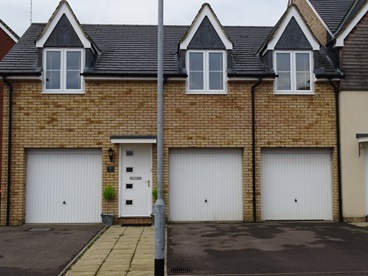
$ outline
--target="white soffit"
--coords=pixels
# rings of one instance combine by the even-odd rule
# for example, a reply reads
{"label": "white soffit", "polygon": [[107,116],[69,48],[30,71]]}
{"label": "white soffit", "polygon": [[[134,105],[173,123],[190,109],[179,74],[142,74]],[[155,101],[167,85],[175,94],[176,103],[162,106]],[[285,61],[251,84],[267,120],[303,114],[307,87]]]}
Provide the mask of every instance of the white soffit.
{"label": "white soffit", "polygon": [[269,50],[274,50],[277,44],[289,23],[292,18],[295,18],[301,29],[306,37],[308,41],[311,45],[313,50],[319,50],[320,46],[318,42],[303,19],[300,14],[295,7],[291,7],[277,29],[272,39],[268,42],[266,51]]}
{"label": "white soffit", "polygon": [[112,137],[111,139],[111,143],[114,144],[156,144],[157,142],[157,138],[151,137]]}
{"label": "white soffit", "polygon": [[73,28],[77,34],[85,49],[86,48],[92,48],[91,43],[86,37],[84,33],[72,12],[69,8],[66,3],[63,3],[49,23],[46,27],[46,29],[42,35],[38,40],[36,43],[36,47],[39,48],[43,48],[44,45],[54,29],[61,18],[64,14],[66,15]]}
{"label": "white soffit", "polygon": [[354,18],[348,25],[341,34],[337,36],[336,40],[335,47],[343,47],[344,45],[344,41],[346,38],[355,27],[366,14],[368,11],[368,3],[367,3]]}
{"label": "white soffit", "polygon": [[209,5],[210,4],[204,4],[202,8],[192,24],[192,25],[185,37],[181,42],[180,45],[180,49],[187,49],[188,46],[196,33],[202,22],[205,17],[207,16],[218,35],[225,46],[226,50],[232,50],[233,48],[233,44],[229,39],[222,27],[216,16],[211,9]]}

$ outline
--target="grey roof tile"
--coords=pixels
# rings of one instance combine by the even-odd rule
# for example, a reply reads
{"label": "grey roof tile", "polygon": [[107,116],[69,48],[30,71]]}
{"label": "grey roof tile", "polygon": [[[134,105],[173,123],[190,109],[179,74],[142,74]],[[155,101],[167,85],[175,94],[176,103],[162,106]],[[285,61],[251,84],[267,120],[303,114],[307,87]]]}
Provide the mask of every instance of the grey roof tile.
{"label": "grey roof tile", "polygon": [[[93,68],[86,73],[101,74],[120,74],[151,75],[156,74],[157,62],[157,26],[139,25],[82,25],[83,29],[93,40],[101,52]],[[256,54],[258,48],[273,28],[268,27],[223,27],[231,38],[234,44],[233,56],[236,72],[240,74],[251,73],[267,73],[268,71],[263,68],[261,63]],[[39,34],[43,31],[45,24],[33,24],[0,64],[0,73],[39,73],[41,68],[37,67],[38,52],[35,46],[35,41]],[[179,42],[190,26],[165,26],[164,33],[164,70],[165,74],[180,74],[177,55]]]}
{"label": "grey roof tile", "polygon": [[352,17],[354,17],[357,12],[366,2],[366,0],[309,0],[310,2],[317,11],[329,28],[333,34],[335,33],[345,26],[346,23],[350,21]]}
{"label": "grey roof tile", "polygon": [[[128,76],[155,76],[157,72],[157,26],[139,25],[82,25],[83,29],[94,41],[101,53],[97,58],[93,67],[86,69],[85,74],[93,74],[113,76],[117,75]],[[234,45],[232,52],[233,68],[232,76],[250,76],[261,75],[268,76],[274,74],[273,70],[266,68],[258,57],[257,52],[259,48],[272,31],[273,27],[240,27],[232,26],[224,28]],[[0,74],[40,74],[42,69],[38,65],[38,51],[35,45],[35,41],[46,25],[42,24],[32,24],[31,26],[0,64]],[[164,74],[169,75],[180,75],[185,77],[179,66],[178,57],[179,42],[187,31],[190,26],[165,26],[164,33]]]}

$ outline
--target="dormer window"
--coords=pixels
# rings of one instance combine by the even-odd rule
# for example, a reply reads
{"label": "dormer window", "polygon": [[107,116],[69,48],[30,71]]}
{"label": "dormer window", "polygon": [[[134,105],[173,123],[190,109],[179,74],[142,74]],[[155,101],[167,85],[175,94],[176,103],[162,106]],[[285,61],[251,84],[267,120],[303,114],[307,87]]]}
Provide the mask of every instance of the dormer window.
{"label": "dormer window", "polygon": [[44,49],[44,66],[44,92],[49,93],[83,93],[83,82],[81,74],[83,69],[84,60],[83,55],[84,50],[78,49]]}
{"label": "dormer window", "polygon": [[225,73],[226,69],[225,66],[226,62],[225,57],[225,51],[214,51],[210,50],[202,51],[194,50],[196,51],[188,51],[187,55],[188,73],[188,86],[187,90],[188,94],[226,94],[225,85],[225,80],[226,76]]}
{"label": "dormer window", "polygon": [[312,55],[311,51],[275,51],[274,58],[275,70],[278,77],[275,83],[275,94],[313,94],[313,84],[312,63],[313,65]]}

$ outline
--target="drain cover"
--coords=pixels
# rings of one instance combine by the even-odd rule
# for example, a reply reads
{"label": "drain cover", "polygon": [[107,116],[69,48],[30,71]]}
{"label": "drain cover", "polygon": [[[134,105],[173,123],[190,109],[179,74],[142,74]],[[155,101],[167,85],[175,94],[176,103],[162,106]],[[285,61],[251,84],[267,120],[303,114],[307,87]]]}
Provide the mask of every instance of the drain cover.
{"label": "drain cover", "polygon": [[53,229],[51,228],[31,228],[27,231],[34,232],[43,232],[50,231]]}
{"label": "drain cover", "polygon": [[173,275],[177,274],[175,275],[182,274],[189,274],[193,272],[194,271],[190,268],[170,268],[169,270],[169,274]]}

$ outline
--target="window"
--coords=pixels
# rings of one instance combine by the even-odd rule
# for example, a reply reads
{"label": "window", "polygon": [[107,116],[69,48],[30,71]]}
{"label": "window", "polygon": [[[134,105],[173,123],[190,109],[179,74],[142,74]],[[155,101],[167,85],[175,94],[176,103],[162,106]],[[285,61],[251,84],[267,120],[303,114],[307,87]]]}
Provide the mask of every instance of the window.
{"label": "window", "polygon": [[188,94],[225,94],[225,63],[225,53],[222,51],[189,51],[188,54],[187,60],[189,76],[188,83]]}
{"label": "window", "polygon": [[83,91],[83,86],[81,74],[83,66],[83,59],[82,50],[70,49],[55,49],[50,50],[46,50],[44,57],[44,92],[58,92],[77,93]]}
{"label": "window", "polygon": [[275,53],[275,61],[274,63],[276,67],[275,70],[279,77],[276,80],[276,86],[275,93],[284,94],[313,94],[312,67],[312,56],[311,52],[293,51],[279,51]]}

